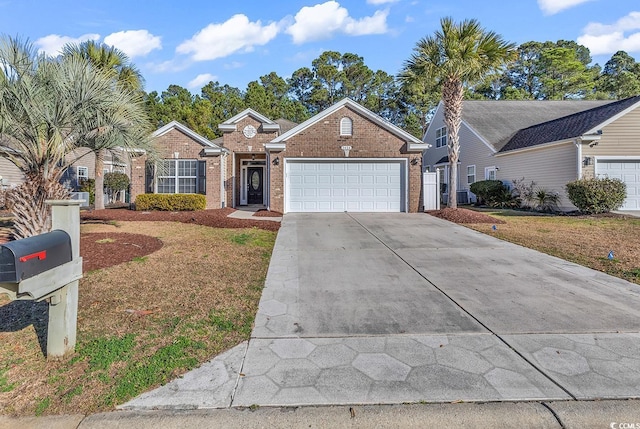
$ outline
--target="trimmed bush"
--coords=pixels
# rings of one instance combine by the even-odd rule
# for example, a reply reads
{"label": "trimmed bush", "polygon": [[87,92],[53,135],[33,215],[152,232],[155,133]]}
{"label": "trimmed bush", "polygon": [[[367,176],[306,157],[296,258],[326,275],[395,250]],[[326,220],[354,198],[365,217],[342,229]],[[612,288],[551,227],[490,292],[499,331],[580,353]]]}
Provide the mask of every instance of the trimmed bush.
{"label": "trimmed bush", "polygon": [[581,179],[567,183],[566,189],[569,200],[582,212],[587,214],[604,213],[620,208],[623,204],[626,197],[626,184],[619,179],[611,178],[593,178],[589,179]]}
{"label": "trimmed bush", "polygon": [[204,195],[198,194],[142,194],[137,196],[135,203],[135,207],[136,211],[150,211],[154,210],[163,211],[187,211],[204,210],[206,207],[206,199]]}
{"label": "trimmed bush", "polygon": [[506,191],[508,191],[507,187],[499,180],[484,180],[475,182],[470,185],[470,191],[476,195],[479,204],[491,205],[503,199],[505,195]]}

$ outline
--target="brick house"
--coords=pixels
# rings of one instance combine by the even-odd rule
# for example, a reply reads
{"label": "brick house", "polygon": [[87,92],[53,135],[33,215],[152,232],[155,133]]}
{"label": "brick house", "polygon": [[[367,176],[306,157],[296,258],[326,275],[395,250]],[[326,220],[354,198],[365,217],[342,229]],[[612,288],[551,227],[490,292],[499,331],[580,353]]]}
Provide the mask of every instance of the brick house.
{"label": "brick house", "polygon": [[132,202],[139,193],[149,192],[179,193],[186,192],[203,193],[207,198],[207,208],[234,207],[249,205],[261,206],[277,212],[338,212],[349,211],[372,212],[415,212],[422,209],[422,153],[428,145],[350,99],[344,99],[299,125],[286,120],[273,121],[249,108],[219,125],[223,137],[210,141],[176,122],[165,125],[154,133],[161,151],[164,176],[152,175],[144,156],[132,159]]}

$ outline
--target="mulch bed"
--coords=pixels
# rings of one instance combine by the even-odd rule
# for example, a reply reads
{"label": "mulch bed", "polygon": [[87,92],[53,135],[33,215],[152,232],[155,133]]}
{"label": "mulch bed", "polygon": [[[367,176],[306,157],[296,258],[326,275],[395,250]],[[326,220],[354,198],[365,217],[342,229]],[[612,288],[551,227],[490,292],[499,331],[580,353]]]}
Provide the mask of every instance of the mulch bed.
{"label": "mulch bed", "polygon": [[229,218],[228,215],[236,210],[228,207],[223,209],[216,209],[195,211],[179,212],[151,211],[153,212],[136,211],[125,209],[110,209],[86,211],[81,211],[81,220],[86,223],[93,221],[171,221],[220,228],[248,228],[255,227],[261,229],[272,231],[277,231],[280,226],[280,222]]}
{"label": "mulch bed", "polygon": [[128,262],[140,257],[150,254],[162,248],[163,244],[160,239],[146,235],[125,233],[89,233],[87,234],[82,234],[80,240],[80,253],[83,260],[83,272],[87,272],[112,266],[125,262]]}
{"label": "mulch bed", "polygon": [[260,210],[259,210],[252,215],[255,217],[282,217],[283,215],[282,213],[275,211],[271,211],[264,209]]}
{"label": "mulch bed", "polygon": [[463,224],[489,223],[492,224],[504,224],[507,222],[485,214],[471,210],[462,208],[443,208],[445,209],[427,211],[427,213],[433,216],[456,223]]}

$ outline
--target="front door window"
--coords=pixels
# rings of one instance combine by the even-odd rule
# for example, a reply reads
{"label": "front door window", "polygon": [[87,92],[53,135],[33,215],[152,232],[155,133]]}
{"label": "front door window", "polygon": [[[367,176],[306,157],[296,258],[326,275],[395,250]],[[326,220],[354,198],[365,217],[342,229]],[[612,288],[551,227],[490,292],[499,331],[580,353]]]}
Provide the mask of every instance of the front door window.
{"label": "front door window", "polygon": [[249,167],[247,170],[248,181],[247,186],[248,190],[247,197],[247,204],[264,204],[263,195],[263,167]]}

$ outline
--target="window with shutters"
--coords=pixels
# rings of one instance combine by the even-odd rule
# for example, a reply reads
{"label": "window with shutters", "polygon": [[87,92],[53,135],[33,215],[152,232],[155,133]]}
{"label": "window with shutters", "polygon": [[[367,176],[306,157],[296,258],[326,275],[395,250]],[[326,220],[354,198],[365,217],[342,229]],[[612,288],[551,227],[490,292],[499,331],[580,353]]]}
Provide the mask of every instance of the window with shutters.
{"label": "window with shutters", "polygon": [[340,135],[343,136],[352,136],[353,132],[353,123],[351,119],[347,117],[343,117],[340,121]]}

